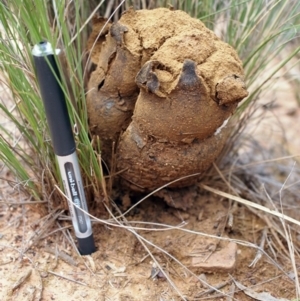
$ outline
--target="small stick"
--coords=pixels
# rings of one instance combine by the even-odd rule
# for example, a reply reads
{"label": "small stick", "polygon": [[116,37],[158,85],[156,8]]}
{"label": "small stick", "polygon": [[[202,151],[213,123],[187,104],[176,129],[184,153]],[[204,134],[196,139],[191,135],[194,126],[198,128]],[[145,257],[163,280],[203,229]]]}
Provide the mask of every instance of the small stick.
{"label": "small stick", "polygon": [[30,269],[25,273],[12,285],[11,285],[7,291],[6,299],[4,300],[8,301],[12,299],[11,298],[13,294],[14,290],[15,290],[20,287],[31,274],[32,273],[32,269]]}
{"label": "small stick", "polygon": [[236,202],[234,202],[231,209],[230,210],[228,215],[228,219],[227,224],[230,229],[232,229],[233,228],[234,218],[233,214],[237,211],[238,207]]}
{"label": "small stick", "polygon": [[227,296],[226,301],[230,301],[234,300],[235,287],[235,283],[233,281],[232,283],[229,290],[228,297]]}
{"label": "small stick", "polygon": [[64,252],[63,251],[55,250],[47,246],[46,245],[45,250],[46,252],[54,255],[58,257],[67,263],[74,266],[77,266],[77,262],[70,256]]}
{"label": "small stick", "polygon": [[23,205],[27,204],[34,205],[43,203],[47,203],[49,201],[23,201],[19,202],[7,201],[0,201],[0,204],[13,205]]}
{"label": "small stick", "polygon": [[32,271],[32,269],[29,270],[22,276],[12,285],[11,290],[13,291],[22,285],[23,282],[31,275]]}
{"label": "small stick", "polygon": [[231,282],[231,280],[227,280],[229,281],[223,282],[221,283],[212,288],[209,289],[195,296],[195,298],[198,298],[207,294],[210,294],[214,292],[219,290],[227,285]]}
{"label": "small stick", "polygon": [[136,263],[136,265],[142,263],[145,259],[149,257],[149,254],[147,254],[141,259],[140,260],[140,261]]}
{"label": "small stick", "polygon": [[51,226],[55,221],[57,218],[63,211],[57,211],[59,212],[52,211],[48,216],[46,220],[37,231],[35,231],[27,241],[27,246],[24,250],[23,253],[25,253],[32,247],[37,243],[44,234]]}
{"label": "small stick", "polygon": [[260,260],[263,254],[262,250],[264,250],[264,247],[267,235],[267,227],[265,227],[263,231],[260,244],[259,248],[256,253],[256,255],[252,262],[250,263],[248,267],[255,267],[256,263]]}
{"label": "small stick", "polygon": [[87,255],[86,257],[85,255],[85,259],[87,259],[88,263],[89,261],[90,267],[93,273],[97,272],[96,271],[96,267],[93,257],[91,255]]}
{"label": "small stick", "polygon": [[82,285],[83,286],[89,286],[86,284],[82,282],[74,280],[76,279],[69,278],[65,276],[58,274],[52,271],[47,271],[47,273],[48,273],[61,278],[75,283],[78,284]]}

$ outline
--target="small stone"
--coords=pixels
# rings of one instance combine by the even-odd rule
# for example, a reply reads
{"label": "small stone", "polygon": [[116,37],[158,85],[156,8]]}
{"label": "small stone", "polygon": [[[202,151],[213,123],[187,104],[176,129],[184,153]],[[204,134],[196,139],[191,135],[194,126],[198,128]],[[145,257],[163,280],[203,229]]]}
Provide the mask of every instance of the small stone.
{"label": "small stone", "polygon": [[207,279],[205,274],[203,272],[202,275],[201,273],[199,277],[198,277],[200,281],[202,287],[205,288],[207,287],[206,282],[207,284]]}
{"label": "small stone", "polygon": [[221,249],[214,252],[211,255],[206,261],[203,261],[203,259],[198,257],[193,257],[191,261],[191,266],[194,268],[200,268],[206,271],[213,272],[229,272],[233,270],[235,266],[236,262],[237,247],[236,243],[232,242],[226,243],[228,242],[221,242],[220,245]]}
{"label": "small stone", "polygon": [[252,285],[256,285],[257,284],[255,279],[253,277],[252,279],[251,277],[250,282]]}
{"label": "small stone", "polygon": [[41,278],[47,278],[48,277],[48,273],[46,271],[42,271],[40,274]]}

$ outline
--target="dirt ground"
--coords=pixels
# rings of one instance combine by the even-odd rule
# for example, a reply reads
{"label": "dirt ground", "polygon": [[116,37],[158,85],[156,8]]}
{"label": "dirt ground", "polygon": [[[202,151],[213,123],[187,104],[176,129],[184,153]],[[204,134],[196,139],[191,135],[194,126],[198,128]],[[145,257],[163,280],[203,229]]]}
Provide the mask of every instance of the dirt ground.
{"label": "dirt ground", "polygon": [[[93,227],[97,250],[93,255],[81,257],[76,251],[70,239],[73,235],[70,221],[57,218],[61,212],[45,215],[47,208],[46,204],[25,204],[31,200],[18,191],[18,187],[2,181],[0,189],[0,300],[33,301],[63,300],[78,301],[88,300],[107,301],[152,300],[164,301],[179,300],[281,300],[296,300],[295,276],[287,246],[281,236],[278,242],[270,224],[266,223],[266,214],[240,205],[235,205],[227,199],[212,194],[198,188],[198,195],[193,207],[185,211],[172,208],[158,198],[149,198],[129,212],[121,226],[117,226],[115,220],[94,221]],[[290,84],[282,79],[264,98],[266,103],[274,100],[273,105],[264,106],[256,112],[256,116],[265,113],[264,118],[252,123],[247,130],[248,134],[255,138],[267,157],[275,159],[284,155],[281,151],[285,150],[299,158],[299,146],[298,129],[300,110],[294,98]],[[300,221],[298,198],[285,199],[284,213]],[[295,235],[295,265],[298,270],[300,262],[297,248],[299,244],[300,236]],[[252,163],[262,160],[255,152],[245,154],[241,152],[240,156],[247,155]],[[284,172],[275,169],[274,178],[281,178],[282,184],[286,180]],[[287,173],[292,170],[296,157],[286,162]],[[124,201],[118,205],[123,212],[131,204]],[[1,171],[1,178],[10,177],[4,167]],[[274,241],[282,246],[281,252],[274,248]],[[259,245],[263,246],[265,253],[257,253]],[[291,230],[298,233],[296,225],[291,224]],[[97,210],[92,208],[91,213],[97,215]],[[280,225],[280,218],[272,219]],[[210,186],[214,188],[214,182],[209,182]],[[265,168],[263,162],[258,167]],[[259,259],[253,263],[258,254]]]}
{"label": "dirt ground", "polygon": [[[35,222],[43,223],[37,207],[31,206],[10,206],[2,211],[1,234],[1,266],[0,270],[1,300],[170,300],[181,300],[161,271],[157,270],[150,256],[130,231],[113,227],[106,227],[100,224],[94,225],[94,230],[98,251],[90,256],[79,257],[64,236],[59,233],[55,235],[49,235],[47,230],[45,239],[40,238],[38,246],[27,249],[37,236],[35,229],[39,229]],[[248,267],[256,255],[256,250],[247,246],[237,245],[178,230],[167,230],[159,233],[151,230],[152,226],[142,225],[150,230],[136,231],[145,239],[158,246],[182,262],[211,286],[219,288],[222,293],[213,292],[185,269],[164,253],[148,245],[152,253],[176,286],[187,300],[252,300],[236,287],[232,287],[232,278],[256,292],[270,292],[274,297],[290,299],[295,295],[293,282],[290,278],[291,266],[276,267],[265,255],[253,268]],[[145,201],[128,221],[138,221],[178,225],[184,221],[188,224],[183,228],[208,234],[219,235],[225,221],[225,217],[228,211],[228,201],[204,194],[199,196],[197,203],[189,212],[181,212],[168,207],[160,201]],[[235,220],[232,230],[226,232],[221,236],[251,241],[258,244],[265,225],[244,207],[239,207],[234,214]],[[205,260],[211,266],[207,269],[199,267]],[[283,264],[278,253],[277,263]],[[229,295],[231,299],[226,299],[224,293]],[[29,274],[28,278],[22,279]]]}

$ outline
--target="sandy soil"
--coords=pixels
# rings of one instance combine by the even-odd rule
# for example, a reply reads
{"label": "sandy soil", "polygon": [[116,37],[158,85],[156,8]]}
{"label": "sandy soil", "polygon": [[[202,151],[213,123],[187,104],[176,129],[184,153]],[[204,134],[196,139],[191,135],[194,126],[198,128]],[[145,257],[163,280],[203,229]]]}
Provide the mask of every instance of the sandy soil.
{"label": "sandy soil", "polygon": [[[154,263],[153,259],[130,231],[123,229],[95,224],[94,229],[98,251],[90,256],[79,257],[62,233],[48,235],[55,227],[40,216],[38,207],[33,205],[9,206],[4,205],[2,209],[0,250],[1,258],[0,273],[1,277],[0,284],[1,300],[159,300],[182,300],[174,290],[161,270]],[[139,225],[137,221],[174,225],[187,224],[184,228],[201,233],[244,240],[259,245],[262,232],[265,226],[259,218],[243,207],[238,207],[234,213],[234,220],[232,228],[225,227],[228,210],[228,201],[205,194],[199,194],[197,202],[191,210],[182,212],[169,207],[159,200],[145,202],[127,219],[132,225],[144,227],[148,229],[135,231],[142,237],[164,250],[163,252],[154,247],[147,245],[154,257],[163,268],[164,272],[187,300],[201,300],[207,297],[212,300],[252,300],[231,283],[233,278],[255,292],[271,292],[273,297],[290,299],[295,296],[294,283],[288,276],[292,277],[292,270],[277,253],[277,267],[265,255],[254,267],[249,267],[256,254],[255,248],[211,238],[178,230],[153,231],[151,225]],[[179,260],[195,274],[193,275],[164,253],[165,251]],[[223,293],[213,292],[198,279],[201,274],[201,280],[218,289]],[[43,223],[47,223],[47,229],[42,230]],[[223,294],[228,294],[231,299],[227,299]],[[38,237],[41,230],[43,237]],[[13,196],[14,200],[20,196]],[[62,225],[68,226],[69,222]]]}

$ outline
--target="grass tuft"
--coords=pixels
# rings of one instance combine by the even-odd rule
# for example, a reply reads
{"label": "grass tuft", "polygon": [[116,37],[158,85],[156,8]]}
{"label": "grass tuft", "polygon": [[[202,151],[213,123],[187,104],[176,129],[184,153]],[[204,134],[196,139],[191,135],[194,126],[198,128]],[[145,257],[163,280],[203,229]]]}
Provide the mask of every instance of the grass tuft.
{"label": "grass tuft", "polygon": [[[10,92],[11,103],[5,99],[1,98],[0,109],[5,119],[12,122],[11,128],[7,128],[5,124],[1,124],[0,149],[0,159],[12,172],[19,181],[21,186],[37,200],[54,194],[59,200],[61,195],[55,192],[55,184],[61,180],[49,137],[49,133],[44,110],[36,80],[31,51],[34,44],[46,39],[56,48],[60,48],[64,51],[57,62],[59,67],[62,79],[61,83],[67,102],[71,121],[78,129],[75,136],[80,162],[83,172],[85,184],[91,192],[100,190],[101,174],[98,158],[98,154],[93,148],[89,139],[88,120],[85,104],[84,73],[85,43],[87,36],[87,26],[85,22],[89,13],[89,7],[75,1],[72,5],[67,1],[53,1],[50,7],[47,1],[15,0],[5,4],[0,2],[0,18],[2,22],[2,27],[0,33],[0,67],[2,78],[2,83]],[[46,186],[46,191],[40,188]]]}

